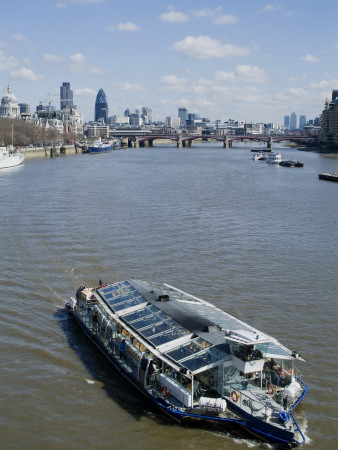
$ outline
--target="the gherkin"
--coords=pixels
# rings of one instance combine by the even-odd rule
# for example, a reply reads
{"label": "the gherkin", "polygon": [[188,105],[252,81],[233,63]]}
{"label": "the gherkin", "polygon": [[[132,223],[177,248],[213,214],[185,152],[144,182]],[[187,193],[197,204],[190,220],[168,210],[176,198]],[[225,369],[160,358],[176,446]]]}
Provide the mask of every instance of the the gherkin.
{"label": "the gherkin", "polygon": [[104,123],[108,123],[108,105],[106,97],[106,95],[103,89],[101,88],[98,92],[95,103],[95,121],[99,121],[103,119]]}

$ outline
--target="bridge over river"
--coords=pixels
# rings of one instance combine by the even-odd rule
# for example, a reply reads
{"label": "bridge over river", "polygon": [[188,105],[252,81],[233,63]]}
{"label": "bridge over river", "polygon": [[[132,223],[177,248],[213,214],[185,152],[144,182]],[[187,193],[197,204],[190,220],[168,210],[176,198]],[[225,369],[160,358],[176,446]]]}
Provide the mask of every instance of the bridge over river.
{"label": "bridge over river", "polygon": [[194,134],[152,134],[145,130],[114,130],[111,136],[120,138],[122,142],[123,147],[152,147],[156,141],[166,141],[174,143],[178,148],[187,147],[191,147],[194,141],[218,141],[222,143],[224,148],[231,148],[234,142],[239,141],[254,141],[266,144],[268,149],[272,149],[274,143],[281,142],[292,142],[300,144],[304,144],[314,143],[314,139],[304,136],[293,135],[285,136],[248,135],[242,135]]}

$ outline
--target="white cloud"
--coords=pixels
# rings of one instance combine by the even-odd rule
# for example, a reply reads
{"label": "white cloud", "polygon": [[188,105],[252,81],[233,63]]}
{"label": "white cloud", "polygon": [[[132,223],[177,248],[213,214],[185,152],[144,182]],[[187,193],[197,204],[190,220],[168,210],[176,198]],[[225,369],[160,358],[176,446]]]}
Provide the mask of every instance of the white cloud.
{"label": "white cloud", "polygon": [[206,9],[196,10],[192,10],[191,13],[194,17],[214,17],[215,15],[219,15],[222,11],[222,6],[220,6],[214,9]]}
{"label": "white cloud", "polygon": [[258,11],[259,12],[273,12],[281,9],[281,6],[278,4],[266,4],[266,6]]}
{"label": "white cloud", "polygon": [[319,63],[321,61],[320,58],[314,56],[310,54],[308,54],[300,58],[302,61],[310,63]]}
{"label": "white cloud", "polygon": [[69,69],[71,72],[80,73],[102,74],[104,72],[103,71],[100,67],[96,67],[91,65],[87,63],[87,58],[83,55],[81,53],[77,53],[69,57],[71,62],[69,66]]}
{"label": "white cloud", "polygon": [[287,88],[289,89],[285,89],[285,93],[288,95],[292,97],[296,97],[303,98],[309,94],[307,90],[302,88]]}
{"label": "white cloud", "polygon": [[334,89],[337,85],[338,87],[338,78],[334,79],[328,80],[322,80],[318,82],[311,82],[310,84],[310,88],[315,89]]}
{"label": "white cloud", "polygon": [[187,83],[187,79],[178,77],[175,75],[168,75],[162,77],[161,80],[164,84],[173,86],[174,85],[180,85],[185,84]]}
{"label": "white cloud", "polygon": [[18,63],[17,59],[15,57],[6,55],[4,51],[0,49],[0,71],[11,70],[17,67]]}
{"label": "white cloud", "polygon": [[12,36],[13,40],[15,40],[17,42],[23,43],[25,44],[29,42],[29,38],[27,36],[20,34],[16,34]]}
{"label": "white cloud", "polygon": [[216,17],[216,19],[214,20],[214,24],[219,25],[227,25],[232,24],[238,22],[238,18],[236,16],[230,15],[223,15]]}
{"label": "white cloud", "polygon": [[231,72],[218,71],[215,73],[214,80],[229,83],[238,82],[261,83],[266,82],[268,78],[267,72],[263,69],[262,69],[257,66],[244,65],[240,65],[235,67],[235,71]]}
{"label": "white cloud", "polygon": [[130,92],[137,92],[144,91],[144,86],[136,84],[124,83],[120,83],[119,85],[118,83],[118,87],[121,91]]}
{"label": "white cloud", "polygon": [[135,24],[134,23],[129,21],[130,22],[122,23],[118,24],[117,26],[113,25],[105,27],[105,30],[108,31],[118,30],[119,31],[132,31],[132,32],[140,30],[140,27]]}
{"label": "white cloud", "polygon": [[214,77],[216,81],[227,82],[235,82],[236,80],[236,78],[234,72],[231,72],[217,71]]}
{"label": "white cloud", "polygon": [[45,53],[43,56],[43,59],[48,62],[61,62],[65,60],[65,57],[58,55],[54,55]]}
{"label": "white cloud", "polygon": [[208,36],[201,36],[197,37],[187,36],[184,40],[177,42],[172,46],[172,50],[188,58],[199,59],[224,58],[232,56],[241,56],[250,54],[250,49],[244,47],[240,47],[230,44],[222,44],[219,40],[213,39]]}
{"label": "white cloud", "polygon": [[97,91],[94,90],[90,88],[83,88],[81,89],[76,89],[74,90],[74,94],[78,96],[93,97],[94,97],[97,95]]}
{"label": "white cloud", "polygon": [[22,68],[16,71],[12,71],[10,75],[14,78],[16,79],[32,81],[40,80],[44,78],[44,75],[37,75],[30,69],[23,67]]}
{"label": "white cloud", "polygon": [[165,13],[162,13],[159,17],[160,20],[165,22],[172,23],[185,23],[189,20],[189,16],[185,13],[173,10],[172,10]]}
{"label": "white cloud", "polygon": [[261,83],[267,81],[268,77],[267,72],[263,69],[262,69],[257,66],[243,65],[239,65],[241,66],[236,66],[236,74],[238,77],[240,81],[250,82]]}

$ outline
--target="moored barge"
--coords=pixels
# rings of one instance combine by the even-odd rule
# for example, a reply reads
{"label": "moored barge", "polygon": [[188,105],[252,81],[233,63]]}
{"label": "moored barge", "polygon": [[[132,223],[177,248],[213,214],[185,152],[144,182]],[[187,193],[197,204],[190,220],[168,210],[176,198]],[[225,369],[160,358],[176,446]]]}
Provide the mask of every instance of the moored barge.
{"label": "moored barge", "polygon": [[202,427],[216,426],[221,429],[241,428],[265,441],[289,447],[297,446],[305,442],[305,438],[292,412],[308,391],[300,373],[294,365],[295,360],[304,361],[298,353],[289,349],[270,336],[261,332],[212,304],[167,284],[129,279],[129,280],[91,288],[79,287],[75,296],[66,301],[66,307],[87,335],[106,356],[120,373],[144,394],[166,415],[181,423],[196,424]]}

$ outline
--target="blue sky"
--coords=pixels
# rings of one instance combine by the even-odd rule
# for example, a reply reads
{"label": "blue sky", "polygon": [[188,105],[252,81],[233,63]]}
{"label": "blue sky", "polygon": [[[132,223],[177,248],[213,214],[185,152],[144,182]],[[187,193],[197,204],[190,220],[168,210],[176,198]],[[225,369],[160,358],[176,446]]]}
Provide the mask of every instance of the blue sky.
{"label": "blue sky", "polygon": [[177,117],[178,107],[187,107],[189,111],[213,120],[230,118],[250,122],[277,122],[282,124],[284,115],[296,112],[297,116],[305,114],[309,120],[321,114],[326,97],[330,97],[333,89],[338,89],[338,35],[337,31],[338,5],[337,0],[292,0],[266,1],[256,0],[216,1],[184,0],[179,2],[162,0],[1,0],[0,55],[0,96],[3,97],[9,81],[19,102],[29,103],[32,112],[40,101],[47,104],[49,100],[59,108],[59,88],[63,81],[70,82],[74,93],[74,102],[86,120],[93,120],[95,98],[99,89],[103,88],[107,96],[110,115],[122,115],[127,106],[132,111],[143,106],[152,107],[154,120],[164,120],[166,116]]}

